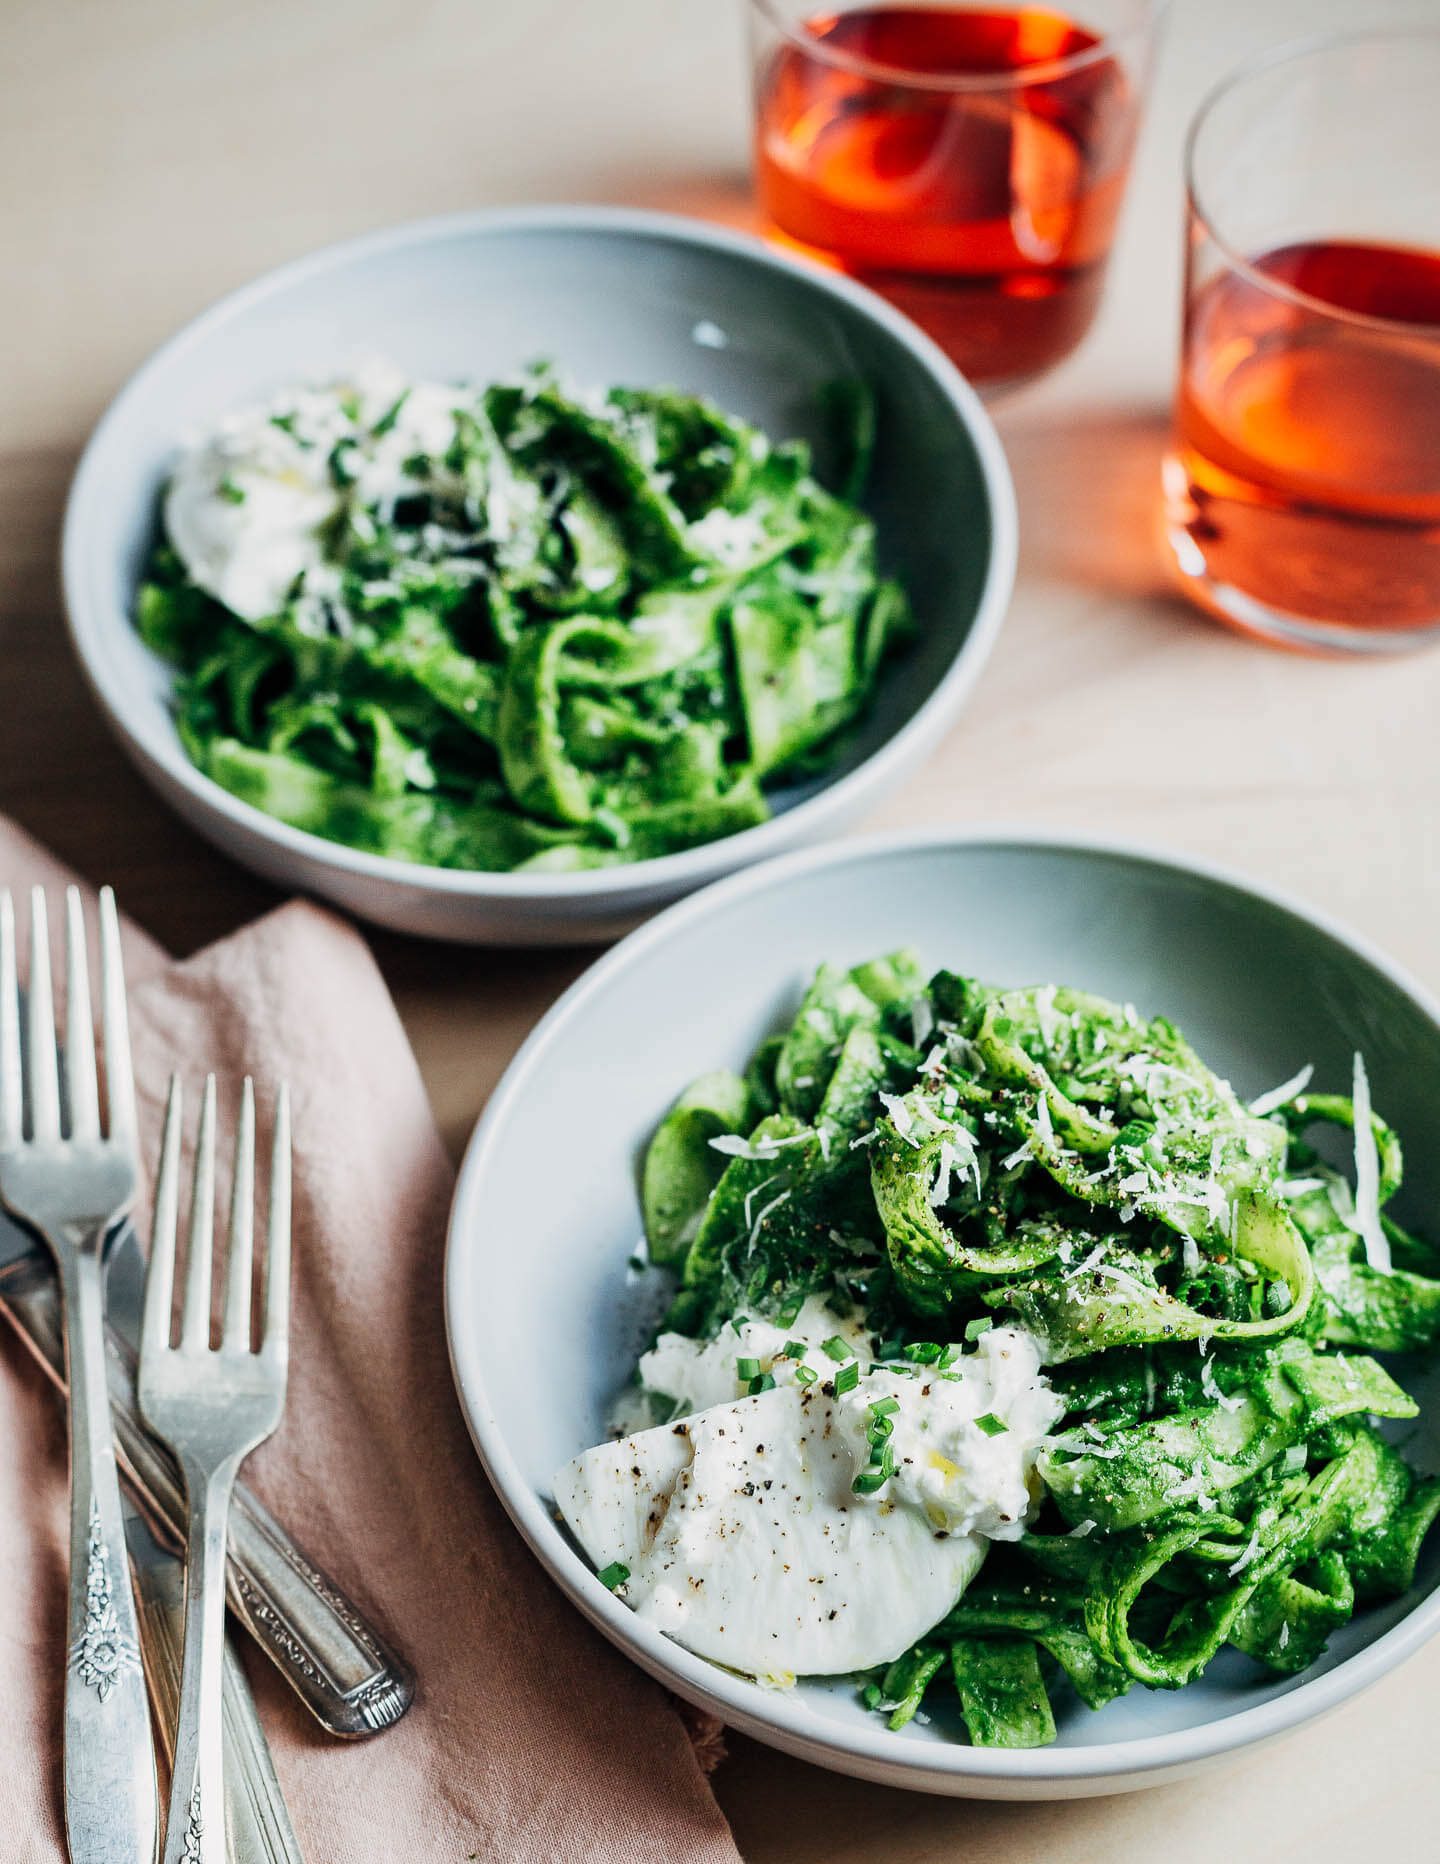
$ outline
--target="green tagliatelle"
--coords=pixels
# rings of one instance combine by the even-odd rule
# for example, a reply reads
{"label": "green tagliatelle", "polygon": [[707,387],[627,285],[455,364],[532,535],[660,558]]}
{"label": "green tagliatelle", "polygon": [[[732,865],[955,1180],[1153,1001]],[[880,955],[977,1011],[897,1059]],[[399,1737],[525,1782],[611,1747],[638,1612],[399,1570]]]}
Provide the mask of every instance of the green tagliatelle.
{"label": "green tagliatelle", "polygon": [[1440,1480],[1419,1476],[1380,1428],[1415,1417],[1417,1404],[1372,1353],[1430,1351],[1440,1333],[1440,1258],[1381,1209],[1362,1219],[1350,1180],[1309,1146],[1318,1123],[1348,1128],[1383,1207],[1401,1186],[1401,1145],[1378,1115],[1356,1137],[1350,1100],[1298,1091],[1248,1107],[1167,1022],[1068,988],[994,989],[897,952],[847,970],[822,965],[790,1022],[760,1046],[745,1073],[702,1076],[661,1123],[644,1164],[644,1207],[651,1254],[680,1275],[667,1326],[709,1337],[735,1315],[766,1315],[787,1326],[810,1293],[862,1305],[884,1364],[943,1367],[995,1322],[1030,1328],[1067,1409],[1035,1464],[1041,1504],[1023,1540],[992,1545],[983,1571],[946,1619],[888,1668],[862,1680],[864,1701],[897,1727],[947,1701],[976,1744],[1031,1747],[1055,1738],[1051,1691],[1064,1685],[1096,1709],[1133,1687],[1182,1688],[1228,1647],[1273,1675],[1303,1672],[1356,1610],[1405,1593],[1440,1503]]}
{"label": "green tagliatelle", "polygon": [[[343,392],[318,440],[297,414],[269,416],[319,472],[321,558],[300,569],[268,614],[241,616],[205,590],[204,575],[163,537],[151,556],[135,617],[144,640],[178,668],[177,726],[192,761],[233,794],[291,825],[382,856],[452,868],[565,872],[642,860],[727,836],[768,819],[768,790],[816,774],[834,760],[869,701],[883,661],[911,630],[905,593],[879,571],[873,523],[857,506],[873,441],[874,411],[863,383],[831,383],[825,397],[839,497],[818,482],[805,442],[778,443],[706,402],[668,389],[574,394],[539,367],[516,381],[457,391],[444,445],[406,457],[389,492],[377,494],[366,475],[406,397],[377,417]],[[259,507],[277,481],[247,482],[242,472],[219,480],[214,498]]]}

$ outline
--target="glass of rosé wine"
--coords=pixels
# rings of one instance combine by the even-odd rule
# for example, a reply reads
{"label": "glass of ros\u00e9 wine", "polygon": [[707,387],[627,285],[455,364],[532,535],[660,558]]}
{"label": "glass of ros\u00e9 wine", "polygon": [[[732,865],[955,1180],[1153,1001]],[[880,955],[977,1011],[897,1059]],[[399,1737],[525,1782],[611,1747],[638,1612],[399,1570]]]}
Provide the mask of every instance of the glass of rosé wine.
{"label": "glass of ros\u00e9 wine", "polygon": [[1020,385],[1052,368],[1078,345],[1094,318],[1123,194],[1165,0],[1081,0],[1077,16],[1043,7],[948,4],[816,4],[810,0],[751,0],[755,85],[755,173],[760,206],[774,235],[878,290],[934,337],[967,376],[988,393]]}
{"label": "glass of ros\u00e9 wine", "polygon": [[1187,160],[1189,220],[1184,326],[1173,445],[1163,468],[1165,527],[1180,582],[1199,605],[1239,629],[1290,646],[1363,652],[1405,648],[1440,635],[1440,30],[1357,32],[1292,46],[1244,69],[1211,94],[1191,129]]}

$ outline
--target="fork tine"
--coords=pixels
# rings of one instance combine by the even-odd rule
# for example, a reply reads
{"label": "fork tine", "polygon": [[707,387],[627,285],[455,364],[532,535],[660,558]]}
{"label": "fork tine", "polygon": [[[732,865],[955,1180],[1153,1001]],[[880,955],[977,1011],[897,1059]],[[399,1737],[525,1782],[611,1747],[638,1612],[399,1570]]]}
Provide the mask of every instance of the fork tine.
{"label": "fork tine", "polygon": [[52,989],[47,908],[44,889],[36,885],[31,892],[31,939],[29,984],[26,1025],[26,1057],[32,1130],[35,1141],[58,1141],[61,1135],[58,1072]]}
{"label": "fork tine", "polygon": [[250,1076],[244,1078],[236,1135],[227,1257],[226,1295],[221,1344],[234,1349],[250,1351],[252,1304],[254,1154],[254,1090]]}
{"label": "fork tine", "polygon": [[83,905],[78,887],[71,885],[66,889],[66,917],[67,1007],[64,1072],[70,1134],[72,1138],[99,1139],[99,1116],[95,1050]]}
{"label": "fork tine", "polygon": [[196,1149],[181,1328],[181,1347],[193,1350],[207,1350],[210,1342],[213,1235],[214,1234],[216,1077],[211,1073],[206,1078]]}
{"label": "fork tine", "polygon": [[141,1360],[152,1362],[170,1346],[178,1215],[181,1137],[182,1133],[182,1089],[179,1075],[171,1074],[160,1163],[156,1179],[150,1255],[146,1280],[141,1343]]}
{"label": "fork tine", "polygon": [[11,891],[7,888],[0,892],[0,1149],[19,1145],[23,1136],[23,1076],[22,1072],[15,913]]}
{"label": "fork tine", "polygon": [[122,950],[118,916],[113,889],[106,885],[99,893],[99,917],[101,941],[102,1014],[107,1092],[107,1136],[135,1144],[137,1125]]}
{"label": "fork tine", "polygon": [[288,1360],[291,1258],[291,1166],[290,1105],[288,1088],[282,1083],[277,1096],[272,1151],[267,1254],[265,1278],[265,1304],[261,1346],[262,1353],[277,1364],[283,1376]]}

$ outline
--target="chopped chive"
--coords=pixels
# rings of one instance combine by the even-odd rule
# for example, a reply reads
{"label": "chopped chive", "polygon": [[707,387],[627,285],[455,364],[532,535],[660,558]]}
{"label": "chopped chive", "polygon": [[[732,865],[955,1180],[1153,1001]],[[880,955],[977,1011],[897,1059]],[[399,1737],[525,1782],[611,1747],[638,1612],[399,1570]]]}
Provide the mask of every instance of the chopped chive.
{"label": "chopped chive", "polygon": [[807,1365],[801,1364],[796,1367],[795,1382],[803,1386],[813,1385],[818,1379],[818,1374]]}
{"label": "chopped chive", "polygon": [[760,1373],[761,1369],[759,1359],[752,1357],[739,1357],[736,1361],[736,1372],[738,1380],[745,1382],[753,1379]]}
{"label": "chopped chive", "polygon": [[950,1343],[945,1346],[937,1363],[938,1369],[945,1371],[950,1369],[963,1356],[963,1347],[958,1343]]}
{"label": "chopped chive", "polygon": [[837,1397],[853,1390],[858,1386],[860,1376],[859,1363],[853,1360],[838,1369],[834,1379],[834,1386]]}
{"label": "chopped chive", "polygon": [[980,1415],[975,1420],[977,1427],[990,1436],[995,1436],[1006,1433],[1009,1428],[1007,1424],[992,1412]]}
{"label": "chopped chive", "polygon": [[965,1327],[964,1334],[966,1342],[973,1342],[977,1340],[994,1326],[993,1316],[982,1316],[968,1322]]}
{"label": "chopped chive", "polygon": [[882,1444],[894,1433],[894,1421],[888,1416],[875,1417],[867,1431],[867,1437],[873,1447]]}
{"label": "chopped chive", "polygon": [[932,1364],[940,1358],[943,1348],[936,1342],[919,1342],[907,1345],[904,1350],[906,1357],[916,1364]]}
{"label": "chopped chive", "polygon": [[796,1296],[786,1302],[776,1315],[777,1324],[782,1327],[787,1327],[793,1324],[800,1313],[803,1302],[802,1297]]}
{"label": "chopped chive", "polygon": [[805,1356],[808,1347],[805,1342],[797,1340],[789,1340],[775,1357],[802,1361]]}
{"label": "chopped chive", "polygon": [[852,1486],[853,1492],[864,1495],[875,1494],[895,1472],[893,1452],[889,1444],[885,1444],[877,1456],[873,1450],[870,1465],[853,1479]]}
{"label": "chopped chive", "polygon": [[236,505],[244,504],[246,498],[246,492],[234,479],[231,475],[227,474],[218,481],[217,493],[225,502]]}
{"label": "chopped chive", "polygon": [[630,1569],[622,1562],[617,1561],[611,1563],[599,1571],[598,1578],[601,1584],[613,1591],[625,1583],[630,1578]]}
{"label": "chopped chive", "polygon": [[851,1358],[852,1350],[849,1344],[839,1336],[835,1335],[823,1342],[821,1350],[833,1361],[841,1363]]}
{"label": "chopped chive", "polygon": [[873,1416],[878,1417],[890,1416],[900,1409],[899,1400],[892,1395],[884,1397],[873,1402],[870,1406],[870,1410]]}
{"label": "chopped chive", "polygon": [[763,1392],[775,1389],[775,1382],[773,1375],[767,1372],[762,1372],[751,1377],[747,1387],[749,1395],[758,1395]]}
{"label": "chopped chive", "polygon": [[881,1360],[889,1360],[899,1358],[904,1350],[904,1342],[898,1338],[882,1342],[878,1348],[878,1355]]}
{"label": "chopped chive", "polygon": [[395,426],[402,409],[411,392],[408,386],[374,424],[372,431],[375,437],[382,437],[391,431]]}

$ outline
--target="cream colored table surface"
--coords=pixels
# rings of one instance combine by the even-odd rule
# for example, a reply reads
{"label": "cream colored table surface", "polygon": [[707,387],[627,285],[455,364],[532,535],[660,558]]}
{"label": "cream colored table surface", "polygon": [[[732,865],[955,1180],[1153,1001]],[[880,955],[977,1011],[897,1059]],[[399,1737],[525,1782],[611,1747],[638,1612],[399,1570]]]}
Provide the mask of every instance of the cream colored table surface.
{"label": "cream colored table surface", "polygon": [[[739,0],[0,0],[0,805],[92,877],[110,879],[148,929],[182,953],[239,924],[275,897],[171,820],[118,757],[72,667],[61,629],[53,559],[65,485],[84,434],[128,371],[175,326],[222,291],[312,245],[401,218],[493,202],[566,198],[637,201],[735,215],[743,211],[747,109]],[[1440,775],[1440,653],[1371,665],[1302,660],[1264,651],[1212,628],[1167,596],[1154,543],[1155,477],[1173,365],[1180,244],[1179,148],[1186,120],[1213,78],[1253,51],[1292,34],[1374,18],[1440,22],[1438,0],[1356,7],[1345,0],[1178,0],[1103,314],[1087,345],[1053,379],[1001,413],[1022,510],[1021,582],[1001,641],[966,714],[939,755],[870,825],[1006,820],[1159,840],[1292,888],[1359,927],[1440,988],[1440,871],[1434,822]],[[1011,1864],[1433,1859],[1440,1647],[1346,1710],[1227,1774],[1119,1800],[1014,1808],[932,1800],[849,1783],[736,1738],[716,1789],[753,1864],[927,1863],[1005,1855]],[[377,936],[375,946],[414,1040],[446,1137],[457,1151],[515,1045],[585,957],[461,952]]]}

